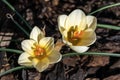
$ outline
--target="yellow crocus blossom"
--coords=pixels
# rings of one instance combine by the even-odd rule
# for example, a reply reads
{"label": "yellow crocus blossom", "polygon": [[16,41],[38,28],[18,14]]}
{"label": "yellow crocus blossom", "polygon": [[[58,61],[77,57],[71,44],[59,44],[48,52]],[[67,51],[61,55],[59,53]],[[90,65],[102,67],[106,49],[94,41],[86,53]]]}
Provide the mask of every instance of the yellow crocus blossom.
{"label": "yellow crocus blossom", "polygon": [[54,47],[54,39],[51,37],[45,37],[44,33],[37,27],[35,26],[32,30],[30,34],[30,39],[29,39],[22,41],[21,45],[23,50],[25,51],[19,56],[18,62],[20,65],[27,66],[32,66],[36,68],[39,72],[41,72],[48,68],[49,64],[51,64],[59,62],[61,60],[62,56]]}
{"label": "yellow crocus blossom", "polygon": [[60,15],[58,18],[58,25],[61,35],[62,33],[63,42],[69,46],[70,46],[71,49],[77,52],[81,53],[86,51],[90,48],[87,46],[89,46],[95,42],[96,40],[96,36],[95,31],[97,23],[97,21],[96,17],[90,15],[86,16],[84,12],[82,10],[78,9],[77,9],[73,11],[67,16],[68,15]]}

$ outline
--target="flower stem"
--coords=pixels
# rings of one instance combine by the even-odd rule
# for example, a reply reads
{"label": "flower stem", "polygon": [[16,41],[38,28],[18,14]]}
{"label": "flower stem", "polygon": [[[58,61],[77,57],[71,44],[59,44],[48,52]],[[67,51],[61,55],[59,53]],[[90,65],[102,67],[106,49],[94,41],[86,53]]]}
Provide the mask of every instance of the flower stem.
{"label": "flower stem", "polygon": [[0,51],[3,51],[16,53],[20,54],[24,52],[23,51],[12,49],[10,49],[6,48],[8,49],[4,48],[0,48]]}
{"label": "flower stem", "polygon": [[78,55],[88,55],[101,56],[107,56],[116,57],[120,57],[120,54],[112,53],[107,53],[101,52],[103,53],[99,52],[85,52],[83,53],[71,53],[63,54],[63,57],[73,56]]}
{"label": "flower stem", "polygon": [[20,12],[17,12],[13,6],[6,0],[2,0],[11,10],[17,14],[19,18],[23,21],[30,30],[33,29],[31,27],[27,22],[19,13]]}
{"label": "flower stem", "polygon": [[120,4],[120,3],[115,3],[117,4],[113,4],[106,6],[103,7],[90,13],[88,14],[91,15],[100,11],[110,8],[115,6],[119,6]]}

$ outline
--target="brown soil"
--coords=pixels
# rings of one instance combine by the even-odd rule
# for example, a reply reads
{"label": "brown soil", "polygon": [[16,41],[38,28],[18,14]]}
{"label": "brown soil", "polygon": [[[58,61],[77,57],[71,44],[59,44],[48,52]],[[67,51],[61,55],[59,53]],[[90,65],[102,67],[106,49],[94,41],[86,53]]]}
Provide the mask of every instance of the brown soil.
{"label": "brown soil", "polygon": [[[41,73],[38,72],[34,69],[21,69],[23,70],[16,71],[8,75],[1,77],[1,80],[120,80],[120,59],[115,57],[111,57],[93,56],[76,56],[72,57],[69,57],[65,58],[60,62],[54,65],[51,65],[50,68],[45,71]],[[15,8],[27,21],[32,27],[37,26],[42,29],[45,25],[46,36],[51,36],[55,38],[55,43],[59,39],[61,39],[61,35],[58,29],[57,17],[62,14],[68,14],[76,8],[81,9],[87,14],[100,8],[104,6],[120,2],[119,0],[8,0]],[[17,22],[25,29],[29,32],[32,31],[28,29],[28,28],[18,16],[12,11],[1,1],[0,2],[0,33],[4,33],[0,35],[0,36],[4,37],[0,39],[2,39],[9,36],[11,41],[6,42],[5,44],[1,43],[0,42],[0,47],[3,47],[17,49],[21,50],[21,44],[20,46],[21,41],[27,38],[27,36],[9,19],[6,16],[7,13],[10,13]],[[98,52],[120,53],[120,31],[109,29],[101,28],[97,28],[96,31],[97,37],[97,41],[93,44],[89,50],[89,51]],[[98,23],[105,24],[120,26],[120,6],[116,6],[118,7],[114,7],[95,13],[96,14],[92,14],[97,17],[98,21]],[[7,52],[1,52],[0,57],[0,70],[1,72],[14,67],[18,66],[17,60],[19,55],[14,53]],[[72,51],[69,47],[65,46],[63,46],[60,53],[64,54]],[[7,61],[4,61],[3,57],[6,58]]]}

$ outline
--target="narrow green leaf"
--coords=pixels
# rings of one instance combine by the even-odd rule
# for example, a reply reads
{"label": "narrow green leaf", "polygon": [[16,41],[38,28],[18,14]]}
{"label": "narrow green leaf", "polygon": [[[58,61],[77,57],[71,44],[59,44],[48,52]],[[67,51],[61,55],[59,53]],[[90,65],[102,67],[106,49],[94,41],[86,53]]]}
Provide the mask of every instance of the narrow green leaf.
{"label": "narrow green leaf", "polygon": [[63,57],[66,57],[78,55],[87,55],[100,56],[109,56],[116,57],[120,57],[120,54],[113,53],[109,53],[99,52],[85,52],[83,53],[71,53],[63,54]]}
{"label": "narrow green leaf", "polygon": [[16,13],[21,20],[25,23],[30,30],[33,29],[31,27],[27,22],[19,13],[20,12],[17,12],[13,6],[6,0],[2,0],[12,11]]}
{"label": "narrow green leaf", "polygon": [[20,50],[10,49],[6,48],[8,49],[4,48],[0,48],[0,51],[3,51],[16,53],[20,54],[24,52]]}
{"label": "narrow green leaf", "polygon": [[91,15],[100,11],[110,8],[115,6],[119,6],[120,4],[120,3],[115,3],[117,4],[113,4],[106,6],[105,6],[97,10],[90,13],[88,14]]}
{"label": "narrow green leaf", "polygon": [[118,26],[109,25],[103,24],[97,24],[98,27],[107,28],[109,29],[120,30],[120,27]]}
{"label": "narrow green leaf", "polygon": [[0,73],[0,77],[4,76],[5,75],[13,72],[19,70],[28,68],[32,68],[31,67],[19,66],[20,67],[16,67],[8,70],[4,72]]}
{"label": "narrow green leaf", "polygon": [[22,27],[20,25],[20,23],[19,25],[17,21],[16,23],[16,21],[11,19],[18,27],[19,28],[29,37],[29,33]]}

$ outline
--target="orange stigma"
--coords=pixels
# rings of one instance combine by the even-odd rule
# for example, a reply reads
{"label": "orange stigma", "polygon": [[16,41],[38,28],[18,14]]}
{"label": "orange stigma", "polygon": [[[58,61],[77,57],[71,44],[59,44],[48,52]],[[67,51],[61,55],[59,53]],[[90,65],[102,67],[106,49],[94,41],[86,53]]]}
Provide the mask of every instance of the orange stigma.
{"label": "orange stigma", "polygon": [[83,31],[75,31],[73,34],[73,39],[77,39],[80,38],[83,33]]}
{"label": "orange stigma", "polygon": [[43,55],[45,51],[44,50],[44,49],[37,45],[34,51],[34,54],[37,56]]}

